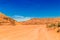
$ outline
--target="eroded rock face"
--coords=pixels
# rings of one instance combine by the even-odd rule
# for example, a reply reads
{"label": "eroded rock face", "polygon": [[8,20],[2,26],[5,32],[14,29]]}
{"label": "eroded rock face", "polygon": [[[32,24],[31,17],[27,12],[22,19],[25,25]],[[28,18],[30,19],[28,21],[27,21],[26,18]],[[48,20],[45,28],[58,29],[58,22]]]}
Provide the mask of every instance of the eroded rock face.
{"label": "eroded rock face", "polygon": [[0,25],[15,25],[15,22],[17,22],[13,19],[1,13],[0,14]]}
{"label": "eroded rock face", "polygon": [[50,25],[51,24],[58,24],[56,23],[60,22],[60,18],[33,18],[29,20],[21,22],[17,22],[13,19],[1,13],[0,14],[0,25],[16,25],[14,24],[19,25],[35,25],[46,24]]}
{"label": "eroded rock face", "polygon": [[38,24],[36,25],[45,24],[53,24],[51,23],[58,24],[56,23],[60,22],[60,18],[34,18],[32,19],[27,21],[21,22],[22,24],[29,25],[30,24],[35,25]]}

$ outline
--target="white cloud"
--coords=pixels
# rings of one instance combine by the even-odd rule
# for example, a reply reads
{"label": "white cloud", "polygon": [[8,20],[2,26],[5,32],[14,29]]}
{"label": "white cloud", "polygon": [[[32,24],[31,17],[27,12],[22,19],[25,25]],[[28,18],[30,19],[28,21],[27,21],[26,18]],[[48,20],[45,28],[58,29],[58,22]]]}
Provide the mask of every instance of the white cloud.
{"label": "white cloud", "polygon": [[16,15],[15,15],[11,17],[13,18],[13,19],[17,21],[26,21],[31,19],[32,18],[34,17],[28,17]]}

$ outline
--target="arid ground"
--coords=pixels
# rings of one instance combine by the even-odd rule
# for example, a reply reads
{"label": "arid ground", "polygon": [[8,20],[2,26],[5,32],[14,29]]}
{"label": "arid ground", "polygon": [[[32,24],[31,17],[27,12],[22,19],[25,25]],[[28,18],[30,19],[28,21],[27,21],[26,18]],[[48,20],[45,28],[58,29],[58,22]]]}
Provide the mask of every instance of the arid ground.
{"label": "arid ground", "polygon": [[60,34],[51,29],[49,31],[46,27],[46,25],[19,25],[17,26],[0,26],[0,40],[60,40]]}
{"label": "arid ground", "polygon": [[[26,21],[28,21],[18,22],[15,20],[1,13],[0,13],[0,40],[60,40],[60,29],[58,29],[58,28],[60,28],[60,18],[42,18],[42,19],[41,18],[34,18]],[[54,28],[51,28],[51,27],[54,27]],[[55,30],[57,28],[57,30]],[[58,30],[58,33],[57,33]],[[55,29],[54,29],[55,28]]]}

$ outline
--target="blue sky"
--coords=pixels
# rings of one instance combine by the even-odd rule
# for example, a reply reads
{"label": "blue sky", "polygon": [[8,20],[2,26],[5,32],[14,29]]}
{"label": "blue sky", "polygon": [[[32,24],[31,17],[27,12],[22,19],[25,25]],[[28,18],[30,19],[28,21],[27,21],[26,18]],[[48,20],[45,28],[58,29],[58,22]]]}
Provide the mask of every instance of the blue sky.
{"label": "blue sky", "polygon": [[30,17],[55,17],[60,16],[60,0],[0,0],[0,12],[2,12],[7,15],[10,16],[16,15]]}

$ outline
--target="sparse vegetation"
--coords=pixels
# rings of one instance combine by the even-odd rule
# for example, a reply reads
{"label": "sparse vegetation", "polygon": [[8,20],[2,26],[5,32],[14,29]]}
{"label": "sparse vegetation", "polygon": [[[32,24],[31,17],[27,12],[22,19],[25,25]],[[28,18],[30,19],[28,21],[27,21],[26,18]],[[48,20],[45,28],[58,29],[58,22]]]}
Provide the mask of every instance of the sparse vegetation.
{"label": "sparse vegetation", "polygon": [[57,26],[58,27],[60,27],[60,21]]}
{"label": "sparse vegetation", "polygon": [[58,24],[53,24],[53,23],[49,25],[48,24],[48,28],[52,28],[56,30],[57,34],[58,33],[60,32],[60,22],[56,23]]}
{"label": "sparse vegetation", "polygon": [[60,22],[58,22],[57,27],[58,28],[57,32],[59,33],[60,31],[59,27],[60,29]]}
{"label": "sparse vegetation", "polygon": [[57,26],[55,24],[52,24],[48,25],[48,28],[55,28]]}
{"label": "sparse vegetation", "polygon": [[58,28],[57,32],[59,33],[60,31]]}

